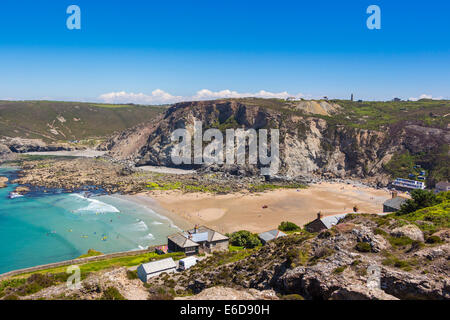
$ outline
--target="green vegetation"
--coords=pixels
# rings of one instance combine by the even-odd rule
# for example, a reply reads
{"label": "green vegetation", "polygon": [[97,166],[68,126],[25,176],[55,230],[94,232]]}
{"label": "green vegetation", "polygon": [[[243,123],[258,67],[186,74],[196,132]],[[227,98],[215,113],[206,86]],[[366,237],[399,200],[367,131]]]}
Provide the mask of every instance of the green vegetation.
{"label": "green vegetation", "polygon": [[70,275],[64,272],[65,273],[49,274],[39,274],[37,273],[32,275],[26,279],[11,279],[0,282],[0,298],[4,296],[9,296],[9,298],[16,296],[25,296],[33,294],[45,288],[61,283],[65,282]]}
{"label": "green vegetation", "polygon": [[[207,179],[200,181],[178,181],[174,182],[162,181],[152,181],[147,183],[146,186],[149,190],[179,190],[183,192],[192,192],[215,193],[229,193],[234,191],[229,185],[221,183],[213,182]],[[251,192],[263,192],[268,190],[283,189],[289,189],[296,188],[294,189],[306,188],[306,186],[301,184],[293,183],[295,184],[288,183],[282,184],[270,184],[263,183],[259,184],[249,184],[247,189]]]}
{"label": "green vegetation", "polygon": [[242,247],[249,249],[254,248],[258,246],[261,246],[261,242],[258,237],[258,235],[245,230],[241,230],[227,235],[230,239],[229,241],[233,246]]}
{"label": "green vegetation", "polygon": [[76,259],[89,257],[102,255],[104,254],[100,252],[93,249],[89,249],[87,253],[78,257],[78,258]]}
{"label": "green vegetation", "polygon": [[240,251],[246,249],[242,246],[237,246],[229,245],[229,251],[231,252]]}
{"label": "green vegetation", "polygon": [[363,253],[371,252],[372,250],[370,244],[366,242],[358,242],[355,247],[356,250],[360,252],[365,252]]}
{"label": "green vegetation", "polygon": [[99,299],[102,300],[127,300],[123,296],[118,290],[117,288],[113,287],[108,287],[103,293],[101,298]]}
{"label": "green vegetation", "polygon": [[138,279],[138,277],[137,270],[131,271],[132,270],[127,270],[127,278],[130,280],[134,280]]}
{"label": "green vegetation", "polygon": [[[94,137],[103,137],[111,134],[116,131],[124,130],[143,122],[153,119],[165,111],[165,107],[157,106],[119,105],[97,104],[74,102],[40,101],[0,101],[0,136],[10,136],[13,131],[15,136],[26,138],[38,138],[48,142],[55,141],[79,140]],[[58,133],[51,132],[48,124],[53,124]]]}
{"label": "green vegetation", "polygon": [[285,221],[283,221],[278,227],[279,230],[287,232],[291,232],[300,231],[301,228],[295,224],[291,222]]}
{"label": "green vegetation", "polygon": [[438,198],[433,192],[424,190],[412,190],[411,195],[412,199],[409,199],[401,206],[400,210],[396,212],[396,215],[401,216],[418,210],[423,208],[430,207],[434,206],[444,201],[444,197]]}
{"label": "green vegetation", "polygon": [[249,187],[249,191],[254,192],[262,192],[270,190],[283,189],[303,189],[307,188],[307,186],[303,184],[296,183],[280,184],[270,184],[264,183],[262,184],[251,184]]}
{"label": "green vegetation", "polygon": [[444,100],[431,100],[424,99],[417,101],[361,101],[363,102],[344,100],[333,100],[329,102],[335,102],[343,107],[343,112],[328,118],[336,123],[348,126],[366,129],[374,129],[378,130],[384,126],[398,123],[402,121],[408,120],[412,122],[418,122],[423,125],[441,128],[445,128],[449,121],[449,119],[443,116],[447,114],[450,107],[450,101]]}
{"label": "green vegetation", "polygon": [[[158,255],[157,253],[151,252],[137,255],[121,257],[107,259],[93,262],[89,262],[84,264],[79,265],[80,267],[81,275],[83,279],[86,278],[89,273],[98,271],[106,269],[113,267],[127,267],[136,266],[150,261],[162,259],[170,257],[174,258],[176,260],[186,256],[180,252],[170,253],[162,255]],[[60,267],[54,268],[38,271],[32,273],[21,275],[16,276],[15,278],[22,277],[26,277],[33,274],[41,274],[52,273],[65,272],[67,266]]]}
{"label": "green vegetation", "polygon": [[414,259],[411,259],[403,260],[391,253],[385,251],[383,254],[386,258],[382,261],[382,264],[388,266],[393,266],[397,268],[399,268],[406,271],[411,271],[413,267],[414,267],[418,265],[418,261]]}
{"label": "green vegetation", "polygon": [[300,249],[296,248],[288,251],[286,257],[286,261],[287,265],[291,268],[294,268],[298,266],[306,266],[311,258],[307,249]]}
{"label": "green vegetation", "polygon": [[[394,215],[395,218],[412,222],[417,225],[420,229],[428,234],[431,234],[443,228],[450,228],[450,191],[446,192],[443,192],[437,195],[436,198],[431,197],[431,200],[426,197],[418,202],[414,202],[406,207],[405,211],[409,211],[411,207],[422,207],[423,203],[434,203],[435,200],[438,204],[422,208],[412,212],[398,215],[399,214]],[[400,213],[403,213],[402,209]]]}
{"label": "green vegetation", "polygon": [[[443,144],[438,149],[427,152],[423,152],[415,154],[411,154],[408,150],[399,154],[395,154],[389,162],[382,167],[394,178],[402,178],[411,179],[408,174],[413,174],[419,176],[420,171],[425,171],[426,173],[425,177],[427,185],[431,186],[440,181],[445,181],[449,179],[450,175],[450,167],[447,165],[450,160],[449,154],[450,148],[447,144]],[[420,163],[420,168],[416,166]],[[414,180],[421,180],[412,178]]]}
{"label": "green vegetation", "polygon": [[285,295],[281,296],[281,300],[304,300],[304,297],[298,294],[288,294],[290,295]]}
{"label": "green vegetation", "polygon": [[398,248],[404,248],[407,246],[412,244],[413,242],[413,240],[408,237],[402,236],[404,237],[397,237],[389,236],[388,239],[389,242],[393,247]]}
{"label": "green vegetation", "polygon": [[338,274],[343,272],[347,267],[348,266],[342,266],[335,268],[333,271],[334,274]]}

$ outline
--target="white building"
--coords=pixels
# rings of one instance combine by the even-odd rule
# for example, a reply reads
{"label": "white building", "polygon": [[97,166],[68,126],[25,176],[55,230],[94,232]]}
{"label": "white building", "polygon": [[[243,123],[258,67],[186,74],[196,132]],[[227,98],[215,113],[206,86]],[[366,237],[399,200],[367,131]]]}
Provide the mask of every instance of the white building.
{"label": "white building", "polygon": [[137,274],[141,281],[147,282],[149,278],[154,277],[162,273],[170,273],[176,271],[176,264],[172,258],[167,258],[144,264],[141,264],[137,269]]}

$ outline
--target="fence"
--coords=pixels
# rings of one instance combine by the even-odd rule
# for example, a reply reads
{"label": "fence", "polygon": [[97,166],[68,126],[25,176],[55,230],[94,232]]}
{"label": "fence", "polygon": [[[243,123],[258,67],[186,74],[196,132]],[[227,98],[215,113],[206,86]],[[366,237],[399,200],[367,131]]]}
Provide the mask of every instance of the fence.
{"label": "fence", "polygon": [[37,266],[21,269],[15,270],[0,274],[0,279],[17,275],[27,273],[48,269],[72,265],[82,264],[114,258],[129,256],[138,255],[153,252],[158,245],[157,246],[153,246],[143,250],[130,251],[107,254],[96,256],[82,258],[69,260]]}

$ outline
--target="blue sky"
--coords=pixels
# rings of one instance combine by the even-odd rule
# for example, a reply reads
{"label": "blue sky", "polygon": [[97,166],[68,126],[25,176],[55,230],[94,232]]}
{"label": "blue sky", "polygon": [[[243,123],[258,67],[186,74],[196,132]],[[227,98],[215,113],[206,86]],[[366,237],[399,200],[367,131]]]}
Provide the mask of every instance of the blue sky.
{"label": "blue sky", "polygon": [[[41,99],[122,102],[161,103],[183,100],[245,95],[276,96],[295,95],[314,98],[325,96],[336,98],[348,98],[352,92],[357,99],[384,100],[400,97],[406,99],[423,95],[450,98],[450,1],[442,0],[417,1],[413,0],[295,1],[237,0],[163,0],[94,1],[76,0],[2,0],[0,6],[0,99]],[[68,30],[66,26],[66,8],[74,3],[81,8],[81,30]],[[371,3],[381,7],[381,30],[368,30],[366,9]]]}

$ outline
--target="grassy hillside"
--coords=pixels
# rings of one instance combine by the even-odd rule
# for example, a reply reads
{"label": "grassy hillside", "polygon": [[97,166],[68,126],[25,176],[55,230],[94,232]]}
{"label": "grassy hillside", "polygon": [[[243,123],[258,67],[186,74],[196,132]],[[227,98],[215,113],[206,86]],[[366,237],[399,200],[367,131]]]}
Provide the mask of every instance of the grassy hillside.
{"label": "grassy hillside", "polygon": [[31,138],[40,138],[46,141],[58,141],[77,140],[96,137],[103,137],[119,130],[123,130],[145,121],[149,121],[163,112],[166,108],[157,106],[117,105],[71,102],[35,101],[0,101],[0,136]]}
{"label": "grassy hillside", "polygon": [[[315,115],[335,124],[344,125],[358,128],[379,130],[386,126],[406,121],[408,121],[429,127],[442,128],[447,128],[450,122],[450,100],[435,100],[423,99],[418,101],[367,101],[333,100],[328,100],[326,102],[335,103],[341,106],[342,110],[338,113],[330,116],[322,115]],[[258,106],[288,114],[304,115],[305,113],[295,107],[299,102],[280,99],[244,98],[240,99],[223,99],[226,100],[236,100],[244,104]],[[316,100],[319,102],[324,100]]]}

